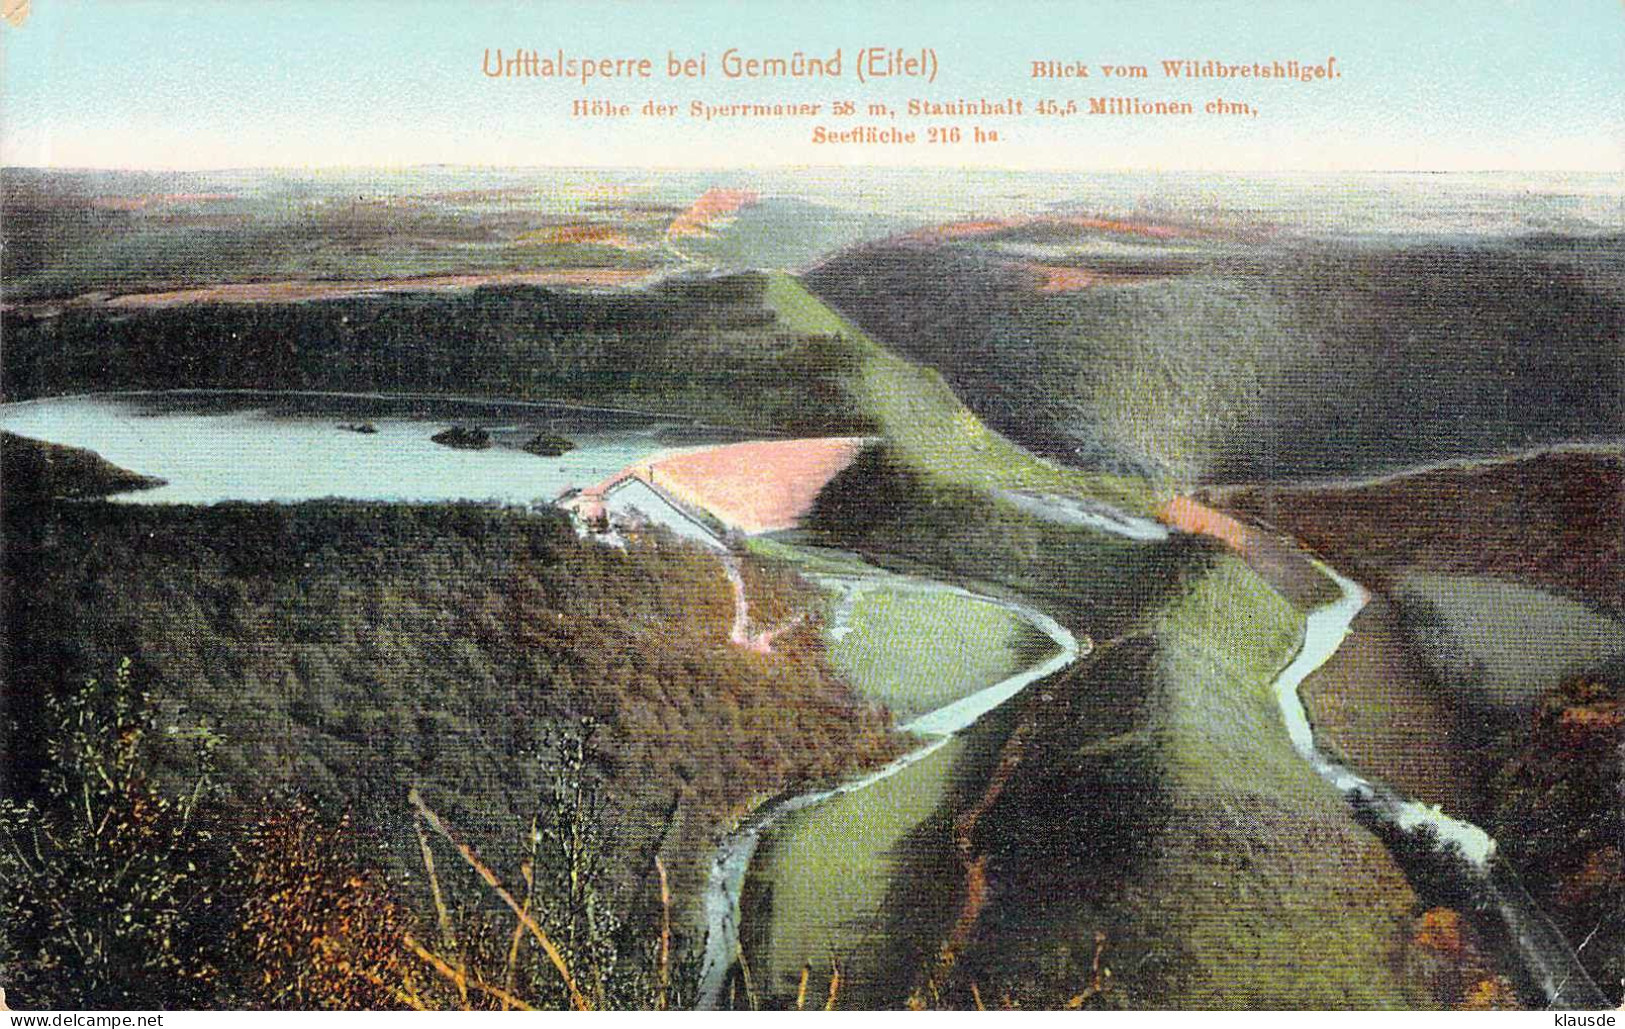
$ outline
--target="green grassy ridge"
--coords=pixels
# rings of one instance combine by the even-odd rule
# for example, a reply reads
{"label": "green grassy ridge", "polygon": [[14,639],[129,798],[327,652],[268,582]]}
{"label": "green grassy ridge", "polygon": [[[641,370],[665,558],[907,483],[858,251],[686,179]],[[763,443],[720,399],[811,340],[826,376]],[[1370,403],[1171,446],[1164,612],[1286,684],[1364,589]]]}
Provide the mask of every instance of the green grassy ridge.
{"label": "green grassy ridge", "polygon": [[899,1005],[907,988],[886,971],[895,968],[892,913],[887,906],[908,883],[908,872],[923,838],[929,851],[945,845],[949,835],[933,821],[957,786],[956,771],[965,759],[965,742],[958,738],[895,775],[868,788],[789,815],[765,834],[753,860],[741,898],[745,929],[741,939],[764,1006],[777,1009],[792,1004],[803,965],[811,964],[814,989],[827,988],[831,959],[842,968],[844,1008]]}
{"label": "green grassy ridge", "polygon": [[[957,814],[982,797],[1016,721],[1012,704],[993,711],[920,762],[865,791],[799,812],[764,840],[746,885],[745,947],[756,976],[764,1007],[786,1007],[792,1005],[803,961],[811,964],[809,996],[827,990],[831,956],[840,964],[839,1009],[896,1009],[910,1004],[935,962],[960,909],[963,868],[955,840]],[[1044,904],[1035,904],[1018,913],[1023,935],[1044,918]],[[778,902],[801,915],[777,925],[759,914]],[[817,874],[809,881],[793,880],[801,861],[810,861]],[[781,888],[791,893],[787,902],[776,899]]]}
{"label": "green grassy ridge", "polygon": [[[1282,725],[1271,684],[1299,647],[1305,616],[1237,558],[1205,551],[1205,559],[1184,565],[1175,591],[1137,622],[1141,634],[1047,683],[1014,705],[1037,725],[1023,758],[978,831],[996,898],[948,980],[934,984],[947,1004],[969,1004],[969,984],[976,981],[987,995],[1007,987],[1026,1006],[1056,1006],[1087,985],[1096,930],[1108,933],[1117,992],[1101,1003],[1142,1007],[1424,1007],[1436,1004],[1409,936],[1418,901],[1382,844],[1356,824],[1344,801],[1295,753]],[[903,899],[945,930],[963,870],[940,847],[956,817],[980,798],[987,778],[961,774],[962,755],[936,769],[895,803],[916,826],[906,833],[889,815],[870,827],[873,804],[844,801],[798,814],[778,843],[764,846],[751,895],[759,919],[775,904],[788,904],[825,935],[836,937],[858,975],[924,976],[936,954],[902,927],[877,921],[883,898]],[[806,959],[820,970],[818,945],[769,920],[750,944],[764,990],[782,1003]],[[861,872],[884,880],[837,901],[821,885]],[[849,841],[879,831],[891,854],[877,866]],[[1008,724],[975,766],[988,773]],[[911,988],[896,984],[871,995],[897,1003]],[[781,866],[811,878],[782,880]],[[927,798],[938,806],[926,816],[916,810]]]}
{"label": "green grassy ridge", "polygon": [[[1095,914],[1134,941],[1128,948],[1147,963],[1148,986],[1134,1002],[1162,1006],[1403,1007],[1432,1005],[1407,937],[1417,900],[1382,844],[1355,823],[1342,800],[1295,754],[1282,726],[1269,685],[1297,648],[1303,616],[1239,562],[1226,556],[1177,598],[1146,599],[1120,607],[1119,628],[1134,629],[1149,608],[1156,656],[1143,674],[1157,710],[1082,749],[1081,781],[1127,785],[1153,809],[1124,829],[1126,835],[1150,832],[1156,842],[1143,870],[1124,874],[1118,906]],[[884,427],[889,413],[906,427],[862,459],[822,497],[812,527],[868,555],[902,556],[965,578],[999,582],[1064,610],[1080,624],[1102,625],[1100,605],[1077,602],[1113,575],[1166,583],[1189,559],[1154,572],[1132,566],[1133,554],[1097,537],[1081,548],[1076,534],[1001,516],[987,489],[1008,471],[987,474],[988,430],[954,438],[959,405],[941,377],[895,358],[793,282],[781,280],[770,301],[798,326],[856,341],[865,356],[860,390]],[[1092,930],[1060,929],[1064,959],[1079,969],[1092,951]],[[1036,572],[1030,554],[1061,565],[1085,552],[1099,562],[1052,578]],[[1055,861],[1059,842],[1052,835],[1031,861]],[[1036,907],[1009,916],[1030,927]]]}
{"label": "green grassy ridge", "polygon": [[1031,600],[1076,630],[1103,637],[1125,630],[1165,593],[1200,542],[1183,537],[1164,544],[1147,544],[1038,519],[997,496],[1000,490],[1025,489],[1107,501],[1130,513],[1150,514],[1157,498],[1145,480],[1079,471],[1037,457],[984,426],[957,398],[941,375],[895,356],[787,274],[768,274],[764,300],[790,330],[831,340],[852,354],[842,384],[882,438],[824,488],[805,524],[818,543],[854,551],[872,563],[897,570],[916,571],[982,590]]}
{"label": "green grassy ridge", "polygon": [[[1132,891],[1138,872],[1154,864],[1172,809],[1168,782],[1158,772],[1161,737],[1148,713],[1157,696],[1150,679],[1157,648],[1149,635],[1137,635],[1102,648],[1009,707],[1007,722],[1026,729],[1018,754],[999,795],[976,822],[970,855],[950,857],[939,874],[954,884],[952,907],[963,904],[964,857],[985,860],[989,903],[951,968],[934,983],[939,1006],[971,1007],[973,983],[985,998],[1009,998],[1023,1009],[1058,1008],[1089,985],[1097,932],[1106,936],[1105,962],[1116,976],[1111,989],[1090,1006],[1150,1008],[1170,1003],[1160,973],[1158,937],[1135,920],[1146,900]],[[958,820],[971,805],[981,803],[987,779],[978,788],[964,790],[939,818],[948,825]],[[916,878],[931,874],[930,861],[921,861]]]}
{"label": "green grassy ridge", "polygon": [[[985,789],[1013,721],[1003,707],[922,762],[859,793],[836,798],[789,816],[766,834],[753,860],[741,900],[745,917],[742,941],[759,998],[770,1008],[791,1005],[803,965],[810,962],[813,990],[826,989],[831,956],[842,967],[842,1007],[902,1006],[932,962],[957,909],[961,871],[954,846],[956,812],[975,802]],[[886,576],[849,554],[758,537],[749,544],[758,555],[816,574],[874,578],[883,590]],[[905,671],[923,684],[964,677],[965,669],[955,667],[953,648],[937,638],[920,641],[920,668]],[[849,680],[868,696],[891,695],[896,688],[872,667],[849,670]],[[983,657],[1002,665],[1015,656],[982,640]],[[987,607],[987,603],[954,595],[952,605]],[[1021,914],[1025,925],[1042,918],[1041,905]],[[842,668],[843,646],[836,642],[829,652],[837,668]],[[1027,654],[1023,665],[1043,655]],[[870,626],[885,632],[885,621]]]}
{"label": "green grassy ridge", "polygon": [[[791,814],[764,833],[742,890],[743,945],[759,998],[770,1008],[790,1005],[804,964],[812,965],[815,988],[826,986],[832,957],[842,968],[844,1007],[900,1004],[906,993],[908,960],[898,951],[924,938],[936,922],[903,924],[887,905],[906,895],[903,911],[918,912],[918,899],[928,894],[939,904],[952,896],[919,872],[921,854],[940,856],[951,843],[951,828],[941,821],[951,796],[973,793],[979,761],[965,740],[956,738],[924,759],[880,783]],[[826,643],[829,662],[861,697],[888,706],[897,722],[939,707],[1044,660],[1054,649],[1053,641],[1007,608],[953,591],[925,591],[844,554],[757,538],[750,549],[774,564],[816,574],[863,580],[845,638]],[[995,745],[1002,730],[994,718],[972,730],[982,750]],[[831,606],[844,603],[844,586],[829,586]]]}
{"label": "green grassy ridge", "polygon": [[950,581],[992,595],[1012,596],[1036,605],[1077,632],[1104,639],[1132,629],[1174,589],[1181,571],[1210,547],[1200,537],[1176,536],[1160,544],[1137,543],[1103,533],[1040,520],[974,485],[935,479],[912,464],[909,455],[888,443],[867,449],[823,490],[805,521],[806,532],[818,543],[852,550],[878,566]]}
{"label": "green grassy ridge", "polygon": [[1179,1006],[1209,1007],[1374,1008],[1430,1006],[1432,1001],[1415,977],[1407,974],[1410,923],[1419,903],[1380,841],[1355,823],[1345,802],[1291,747],[1270,684],[1297,651],[1304,618],[1235,558],[1224,557],[1182,599],[1161,612],[1154,627],[1159,649],[1156,672],[1164,700],[1157,719],[1165,742],[1159,757],[1174,801],[1164,846],[1147,876],[1151,902],[1141,914],[1148,925],[1176,938],[1172,1001]]}
{"label": "green grassy ridge", "polygon": [[[1047,659],[1057,649],[1053,640],[1014,611],[988,599],[893,576],[841,553],[769,540],[752,540],[748,548],[766,567],[806,575],[839,577],[841,582],[812,582],[824,592],[825,651],[831,664],[860,697],[885,706],[899,724],[946,705]],[[836,609],[847,609],[839,639],[833,636]]]}
{"label": "green grassy ridge", "polygon": [[1030,489],[1107,500],[1132,513],[1152,514],[1155,501],[1143,481],[1121,476],[1089,474],[1048,462],[1026,451],[984,425],[958,398],[941,374],[899,358],[787,274],[769,274],[764,299],[786,327],[805,334],[840,337],[853,349],[860,363],[850,387],[889,444],[912,466],[936,481],[981,489]]}
{"label": "green grassy ridge", "polygon": [[881,587],[864,590],[853,607],[851,632],[829,645],[830,661],[865,697],[886,706],[900,722],[927,713],[1013,675],[1054,651],[1053,641],[1007,609],[988,602],[951,593],[929,593]]}
{"label": "green grassy ridge", "polygon": [[1294,751],[1287,736],[1270,683],[1300,648],[1306,617],[1237,558],[1224,554],[1176,600],[1157,611],[1150,627],[1158,642],[1157,676],[1170,684],[1157,719],[1168,729],[1167,767],[1180,787],[1199,790],[1220,782],[1251,782],[1266,790],[1302,789],[1313,795],[1336,796]]}
{"label": "green grassy ridge", "polygon": [[1407,935],[1418,900],[1380,842],[1355,823],[1345,803],[1291,748],[1270,685],[1297,650],[1304,618],[1238,560],[1224,555],[1189,576],[1180,595],[1151,617],[1146,633],[1107,649],[1050,688],[1053,702],[1028,701],[1031,741],[978,841],[989,862],[992,904],[944,989],[962,999],[973,981],[988,995],[1007,988],[1026,1006],[1054,1006],[1088,985],[1096,931],[1105,933],[1114,982],[1099,1005],[1168,1008],[1404,1008],[1433,1006]]}

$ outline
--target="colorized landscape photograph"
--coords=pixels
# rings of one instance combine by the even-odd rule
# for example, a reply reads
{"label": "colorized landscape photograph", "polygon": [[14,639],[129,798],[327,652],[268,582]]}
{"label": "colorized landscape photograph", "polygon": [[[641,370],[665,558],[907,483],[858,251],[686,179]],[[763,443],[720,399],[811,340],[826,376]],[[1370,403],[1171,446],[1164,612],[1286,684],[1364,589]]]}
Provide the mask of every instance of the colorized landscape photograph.
{"label": "colorized landscape photograph", "polygon": [[[31,41],[71,38],[40,0],[5,36],[12,124],[0,193],[0,1002],[15,1009],[664,1010],[1618,1009],[1625,1000],[1625,178],[1617,167],[1069,168],[936,164],[608,161],[587,147],[543,160],[252,160],[73,159],[74,122],[25,77]],[[1619,55],[1590,70],[1605,92],[1624,78]],[[1616,3],[1598,15],[1617,40],[1625,19]]]}

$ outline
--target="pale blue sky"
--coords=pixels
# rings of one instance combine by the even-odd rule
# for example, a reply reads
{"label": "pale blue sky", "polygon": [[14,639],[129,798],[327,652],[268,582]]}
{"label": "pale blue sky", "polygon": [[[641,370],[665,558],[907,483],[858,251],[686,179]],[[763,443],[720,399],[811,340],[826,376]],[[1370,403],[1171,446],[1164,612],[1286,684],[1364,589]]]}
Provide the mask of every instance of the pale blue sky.
{"label": "pale blue sky", "polygon": [[[864,163],[1066,168],[1329,169],[1621,169],[1625,162],[1625,10],[1620,0],[1368,0],[1362,3],[1083,0],[1071,2],[916,2],[596,3],[220,2],[38,0],[22,28],[0,27],[4,89],[0,155],[6,164],[167,168],[451,164],[723,166]],[[1240,99],[1259,107],[1257,119],[1103,119],[992,121],[1003,141],[985,147],[830,148],[809,143],[810,122],[576,121],[567,116],[571,99],[773,101],[850,99],[900,104],[908,98],[1077,98],[1128,93],[1143,98]],[[728,46],[759,55],[847,53],[872,45],[936,48],[941,64],[936,84],[836,82],[727,82],[714,65]],[[546,80],[487,80],[479,70],[485,47],[652,57],[655,79],[590,88]],[[1346,74],[1335,83],[1166,83],[1156,69],[1164,57],[1324,60],[1333,53]],[[1029,62],[1046,58],[1151,64],[1154,77],[1127,89],[1101,80],[1057,85],[1029,79]],[[662,68],[667,51],[710,54],[713,74],[701,82],[672,82]]]}

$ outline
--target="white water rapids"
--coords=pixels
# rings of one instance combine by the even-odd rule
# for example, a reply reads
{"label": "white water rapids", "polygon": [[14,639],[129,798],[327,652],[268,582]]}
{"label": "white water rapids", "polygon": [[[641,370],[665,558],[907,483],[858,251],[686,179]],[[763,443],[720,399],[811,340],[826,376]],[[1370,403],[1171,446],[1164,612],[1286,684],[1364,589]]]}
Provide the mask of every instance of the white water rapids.
{"label": "white water rapids", "polygon": [[[1482,828],[1443,813],[1439,808],[1408,799],[1333,760],[1318,748],[1299,690],[1303,682],[1337,652],[1369,599],[1366,589],[1317,560],[1314,566],[1338,586],[1341,595],[1307,615],[1302,646],[1272,685],[1293,748],[1324,780],[1375,816],[1409,835],[1426,826],[1441,845],[1459,854],[1459,874],[1498,911],[1526,969],[1553,1007],[1605,1009],[1608,1001],[1592,981],[1567,940],[1524,890],[1510,864],[1496,857],[1496,843]],[[916,582],[913,588],[950,591],[1005,606],[1056,641],[1060,651],[1042,663],[917,718],[901,728],[931,739],[924,746],[866,776],[823,790],[801,794],[767,804],[720,844],[704,893],[707,930],[698,1008],[716,1008],[739,951],[740,896],[746,874],[763,832],[791,813],[880,782],[936,751],[952,737],[1029,686],[1075,661],[1080,653],[1075,637],[1052,619],[1024,605],[980,596],[939,583]],[[825,577],[827,586],[844,586],[846,595],[835,616],[837,634],[857,592],[856,583],[838,581],[846,577]]]}
{"label": "white water rapids", "polygon": [[[562,483],[602,477],[655,450],[723,433],[670,423],[664,416],[533,404],[402,397],[192,392],[62,398],[0,406],[0,423],[9,430],[55,442],[91,448],[116,463],[169,478],[170,486],[126,498],[148,501],[285,500],[331,496],[426,500],[491,496],[517,501],[556,492]],[[1598,1009],[1608,1006],[1566,939],[1525,892],[1511,866],[1497,857],[1495,841],[1480,828],[1371,782],[1320,752],[1298,691],[1303,681],[1336,653],[1369,597],[1361,586],[1316,561],[1316,567],[1339,587],[1340,598],[1308,614],[1302,648],[1273,684],[1285,725],[1295,749],[1323,779],[1371,813],[1408,834],[1426,827],[1461,854],[1460,875],[1499,912],[1527,970],[1555,1007]],[[766,804],[720,845],[705,891],[707,933],[699,1006],[715,1006],[739,950],[739,892],[762,833],[785,815],[880,782],[935,752],[953,736],[1028,687],[1078,659],[1079,643],[1064,627],[1032,608],[919,579],[905,587],[955,593],[1006,607],[1055,641],[1059,652],[1026,670],[910,721],[900,727],[929,741],[891,764],[856,780]],[[567,422],[582,445],[565,456],[543,460],[511,446],[480,452],[451,451],[432,443],[431,431],[452,422],[492,420],[524,422],[514,439]],[[1045,494],[1006,491],[1003,498],[1035,517],[1151,543],[1166,537],[1165,527],[1104,505]],[[338,430],[335,420],[356,417],[378,418],[377,434],[360,436]],[[290,399],[323,404],[279,414],[268,413],[274,403]],[[744,636],[743,593],[735,633]],[[909,581],[886,576],[888,589]],[[729,579],[743,589],[732,566]]]}
{"label": "white water rapids", "polygon": [[[1314,565],[1340,588],[1340,597],[1307,615],[1303,644],[1272,685],[1293,747],[1324,780],[1377,817],[1409,834],[1427,826],[1441,844],[1459,853],[1459,872],[1499,913],[1526,969],[1554,1008],[1605,1009],[1608,1001],[1591,980],[1568,941],[1523,889],[1509,863],[1497,858],[1495,840],[1477,826],[1400,795],[1329,758],[1317,747],[1309,718],[1298,692],[1303,682],[1337,652],[1370,597],[1363,587],[1318,561]],[[1078,644],[1066,629],[1041,613],[1018,604],[978,597],[1007,607],[1053,638],[1062,650],[1047,661],[907,723],[902,729],[931,738],[930,742],[881,769],[848,783],[770,803],[721,843],[704,894],[707,932],[698,1007],[713,1008],[718,1004],[739,950],[739,899],[745,877],[763,832],[788,814],[877,783],[933,753],[953,736],[1030,685],[1077,660]],[[919,583],[917,588],[946,590],[976,596],[943,584]]]}
{"label": "white water rapids", "polygon": [[1554,1008],[1607,1009],[1608,1001],[1592,981],[1567,940],[1523,888],[1510,864],[1497,858],[1495,840],[1477,826],[1445,814],[1437,808],[1408,799],[1330,759],[1315,744],[1312,728],[1298,691],[1303,681],[1336,653],[1370,596],[1364,588],[1317,560],[1313,564],[1339,587],[1340,597],[1308,614],[1302,648],[1274,682],[1276,697],[1294,747],[1319,775],[1351,800],[1408,835],[1426,826],[1434,833],[1441,847],[1453,847],[1460,855],[1459,872],[1478,888],[1471,891],[1494,904],[1524,965]]}

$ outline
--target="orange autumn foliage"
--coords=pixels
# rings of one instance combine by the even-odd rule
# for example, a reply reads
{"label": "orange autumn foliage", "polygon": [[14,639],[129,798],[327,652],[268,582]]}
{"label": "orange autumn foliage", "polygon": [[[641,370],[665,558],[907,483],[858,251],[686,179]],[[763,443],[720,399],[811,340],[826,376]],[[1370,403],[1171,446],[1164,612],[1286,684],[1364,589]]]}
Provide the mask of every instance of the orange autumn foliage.
{"label": "orange autumn foliage", "polygon": [[360,867],[347,817],[332,825],[323,824],[313,809],[298,801],[266,817],[250,829],[244,849],[246,896],[238,929],[250,968],[256,972],[255,994],[270,1007],[301,1009],[379,1010],[422,1006],[413,983],[414,970],[402,946],[410,919],[391,896],[383,877]]}
{"label": "orange autumn foliage", "polygon": [[1172,239],[1205,234],[1192,227],[1082,216],[1019,216],[1015,217],[971,219],[936,224],[910,233],[907,237],[929,242],[938,242],[992,235],[996,233],[1036,226],[1059,225],[1105,233],[1156,239]]}
{"label": "orange autumn foliage", "polygon": [[670,238],[705,235],[711,223],[734,214],[741,209],[755,205],[760,201],[757,193],[748,190],[713,188],[708,190],[670,224],[667,231]]}
{"label": "orange autumn foliage", "polygon": [[631,239],[619,226],[606,223],[583,222],[565,224],[538,229],[527,233],[521,237],[523,241],[548,244],[595,244],[619,247],[630,247]]}
{"label": "orange autumn foliage", "polygon": [[1419,920],[1414,940],[1417,945],[1444,956],[1456,957],[1462,953],[1461,917],[1459,913],[1449,908],[1435,907],[1424,913]]}
{"label": "orange autumn foliage", "polygon": [[1069,293],[1106,285],[1125,285],[1155,281],[1165,276],[1158,273],[1122,273],[1077,266],[1048,264],[1032,262],[1025,266],[1036,275],[1038,293]]}
{"label": "orange autumn foliage", "polygon": [[1238,553],[1246,554],[1256,546],[1255,533],[1236,519],[1187,496],[1175,496],[1164,504],[1158,515],[1159,519],[1170,527],[1184,532],[1210,536],[1224,543]]}
{"label": "orange autumn foliage", "polygon": [[1457,910],[1435,906],[1423,913],[1416,921],[1413,941],[1416,946],[1434,955],[1442,965],[1436,987],[1440,1001],[1458,1010],[1517,1010],[1523,1007],[1510,981],[1506,977],[1491,970],[1470,925]]}
{"label": "orange autumn foliage", "polygon": [[1497,976],[1479,979],[1470,987],[1461,1005],[1461,1010],[1478,1011],[1505,1010],[1520,1010],[1522,1006],[1508,981],[1504,977]]}
{"label": "orange autumn foliage", "polygon": [[1562,710],[1557,719],[1557,725],[1566,735],[1578,738],[1592,732],[1608,733],[1625,725],[1625,706],[1617,702],[1607,702],[1593,705],[1568,707]]}

